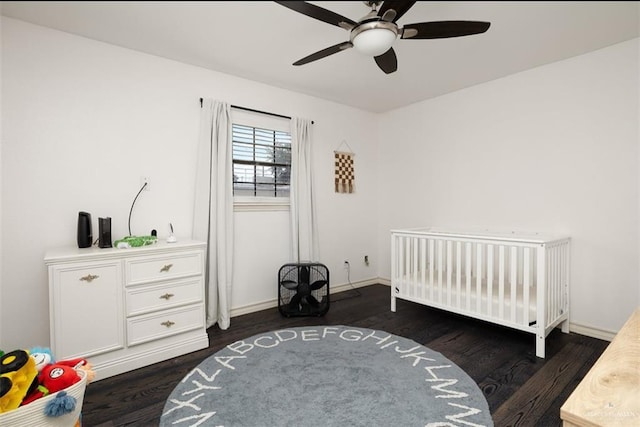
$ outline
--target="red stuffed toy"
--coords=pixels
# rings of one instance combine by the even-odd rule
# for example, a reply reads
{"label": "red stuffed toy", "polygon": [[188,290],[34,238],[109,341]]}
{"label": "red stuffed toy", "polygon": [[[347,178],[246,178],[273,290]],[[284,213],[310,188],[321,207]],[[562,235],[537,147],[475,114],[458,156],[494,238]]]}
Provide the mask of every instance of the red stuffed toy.
{"label": "red stuffed toy", "polygon": [[21,405],[25,405],[40,398],[64,389],[80,381],[81,377],[76,370],[77,367],[86,365],[88,363],[83,359],[72,359],[74,360],[60,361],[46,365],[42,369],[38,377],[38,385],[37,389],[25,397]]}

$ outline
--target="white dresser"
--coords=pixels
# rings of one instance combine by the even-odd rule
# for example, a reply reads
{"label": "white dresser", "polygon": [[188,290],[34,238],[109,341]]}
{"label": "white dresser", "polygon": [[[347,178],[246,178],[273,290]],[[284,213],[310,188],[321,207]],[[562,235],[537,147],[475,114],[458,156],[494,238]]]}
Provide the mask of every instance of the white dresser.
{"label": "white dresser", "polygon": [[160,242],[140,248],[110,249],[68,247],[49,250],[45,256],[49,279],[50,323],[51,349],[57,360],[79,357],[87,358],[93,365],[98,380],[207,347],[209,343],[205,325],[204,284],[205,243],[194,241],[172,243]]}

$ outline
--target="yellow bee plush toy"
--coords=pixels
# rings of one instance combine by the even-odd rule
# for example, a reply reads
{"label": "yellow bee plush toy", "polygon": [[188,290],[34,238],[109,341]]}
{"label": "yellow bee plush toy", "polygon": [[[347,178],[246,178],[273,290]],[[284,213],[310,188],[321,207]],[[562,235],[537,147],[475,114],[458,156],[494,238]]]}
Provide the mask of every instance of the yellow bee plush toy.
{"label": "yellow bee plush toy", "polygon": [[15,350],[0,356],[0,413],[6,412],[17,408],[20,406],[24,398],[31,390],[34,385],[37,386],[37,381],[34,382],[38,375],[35,362],[26,350]]}

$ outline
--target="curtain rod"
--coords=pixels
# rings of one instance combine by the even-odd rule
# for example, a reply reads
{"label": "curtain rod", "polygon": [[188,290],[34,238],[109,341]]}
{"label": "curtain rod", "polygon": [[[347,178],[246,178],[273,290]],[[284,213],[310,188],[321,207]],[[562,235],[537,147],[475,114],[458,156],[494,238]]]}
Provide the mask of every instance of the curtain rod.
{"label": "curtain rod", "polygon": [[[268,115],[281,118],[288,119],[292,119],[292,117],[264,111],[245,107],[235,105],[231,105],[231,108],[237,109],[245,111]],[[203,98],[200,98],[201,109],[202,108]],[[311,123],[313,124],[316,122],[312,121]]]}

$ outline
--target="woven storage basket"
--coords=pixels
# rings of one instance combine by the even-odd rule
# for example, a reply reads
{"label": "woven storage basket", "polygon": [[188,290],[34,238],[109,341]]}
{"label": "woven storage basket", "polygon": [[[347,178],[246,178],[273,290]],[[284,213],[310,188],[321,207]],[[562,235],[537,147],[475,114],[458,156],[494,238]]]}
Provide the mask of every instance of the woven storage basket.
{"label": "woven storage basket", "polygon": [[87,376],[85,371],[81,369],[77,371],[82,380],[65,389],[68,395],[76,398],[76,406],[73,412],[57,417],[49,417],[44,414],[44,409],[46,404],[55,398],[59,391],[48,396],[36,400],[26,405],[10,411],[0,414],[0,426],[5,427],[35,427],[39,426],[54,427],[71,427],[75,426],[80,416],[87,382]]}

